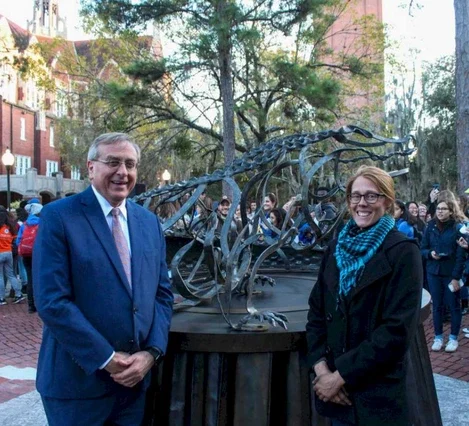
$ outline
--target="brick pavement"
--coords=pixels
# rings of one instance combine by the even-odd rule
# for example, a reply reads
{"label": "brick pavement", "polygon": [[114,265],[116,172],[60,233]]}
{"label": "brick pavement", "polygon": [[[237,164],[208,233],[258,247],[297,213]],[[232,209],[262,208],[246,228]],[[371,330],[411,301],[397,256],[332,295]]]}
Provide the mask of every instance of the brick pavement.
{"label": "brick pavement", "polygon": [[[36,368],[39,348],[42,335],[42,323],[37,314],[27,314],[27,302],[26,301],[15,305],[11,303],[0,307],[0,369],[5,370],[1,367],[15,367],[19,369],[24,369],[28,367]],[[29,392],[35,389],[35,380],[17,380],[0,377],[0,403],[7,401]],[[16,370],[13,372],[21,374],[21,370]],[[11,302],[11,298],[6,300]]]}
{"label": "brick pavement", "polygon": [[[431,360],[433,372],[446,376],[462,380],[469,382],[469,339],[464,337],[462,332],[462,328],[469,327],[469,314],[462,316],[462,321],[461,332],[459,338],[459,346],[457,351],[453,353],[448,353],[444,352],[444,348],[439,352],[432,352],[430,349],[433,342],[434,335],[431,316],[425,321],[425,333]],[[444,323],[444,327],[445,345],[449,335],[450,323]]]}
{"label": "brick pavement", "polygon": [[[29,367],[36,368],[38,354],[42,333],[42,324],[37,314],[27,314],[27,303],[23,302],[17,305],[9,304],[5,306],[0,306],[0,373],[3,367],[15,367],[21,369]],[[461,334],[458,350],[454,353],[436,352],[429,351],[432,364],[433,372],[446,376],[469,382],[469,340]],[[35,386],[34,380],[17,380],[5,378],[0,376],[0,403],[7,401],[34,390]],[[433,330],[430,317],[424,324],[429,350],[433,340]],[[462,328],[469,327],[469,315],[463,316]],[[444,331],[446,338],[449,334],[449,324],[445,322]],[[14,370],[18,372],[24,370]]]}

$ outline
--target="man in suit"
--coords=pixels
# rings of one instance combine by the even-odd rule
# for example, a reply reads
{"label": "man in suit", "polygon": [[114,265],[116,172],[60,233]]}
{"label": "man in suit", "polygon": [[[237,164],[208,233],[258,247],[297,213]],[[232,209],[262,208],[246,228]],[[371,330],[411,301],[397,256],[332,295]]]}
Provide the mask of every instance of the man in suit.
{"label": "man in suit", "polygon": [[44,323],[43,339],[38,360],[37,388],[41,395],[50,426],[83,425],[140,425],[143,418],[145,394],[150,378],[149,371],[163,355],[166,349],[172,311],[173,296],[170,289],[165,256],[165,241],[159,222],[154,214],[125,199],[135,185],[140,154],[139,147],[123,133],[110,133],[99,136],[89,148],[87,166],[92,185],[82,193],[49,204],[42,210],[39,230],[34,249],[33,270],[35,284],[34,293],[37,310]]}

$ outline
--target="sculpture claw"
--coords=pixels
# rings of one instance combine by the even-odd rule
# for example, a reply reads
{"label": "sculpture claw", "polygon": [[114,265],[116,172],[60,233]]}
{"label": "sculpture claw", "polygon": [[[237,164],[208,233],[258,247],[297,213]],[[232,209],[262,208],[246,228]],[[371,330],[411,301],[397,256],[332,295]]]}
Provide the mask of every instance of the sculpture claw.
{"label": "sculpture claw", "polygon": [[[254,285],[259,284],[263,286],[267,284],[269,284],[272,288],[275,284],[275,279],[272,278],[266,275],[264,275],[258,274],[254,279]],[[249,282],[249,275],[250,274],[246,273],[241,282],[237,290],[239,294],[247,294],[247,289]],[[253,294],[259,293],[255,291],[257,290],[253,290]]]}
{"label": "sculpture claw", "polygon": [[249,324],[250,321],[255,320],[261,323],[265,321],[272,325],[273,327],[280,326],[286,330],[288,321],[287,317],[283,314],[274,312],[266,311],[258,311],[254,313],[247,315],[240,320],[235,328],[239,330],[252,331],[266,331],[269,327],[265,325],[263,326],[259,324]]}
{"label": "sculpture claw", "polygon": [[265,275],[257,275],[254,280],[255,284],[259,284],[259,283],[263,286],[267,284],[269,284],[272,288],[275,284],[275,279]]}

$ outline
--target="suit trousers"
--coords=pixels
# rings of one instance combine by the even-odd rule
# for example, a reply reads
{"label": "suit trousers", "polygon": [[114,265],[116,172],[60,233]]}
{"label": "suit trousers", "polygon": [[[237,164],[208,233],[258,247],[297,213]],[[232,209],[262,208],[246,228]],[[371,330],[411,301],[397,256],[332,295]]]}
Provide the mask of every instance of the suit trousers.
{"label": "suit trousers", "polygon": [[113,425],[124,426],[137,426],[141,425],[144,417],[145,399],[146,392],[141,385],[137,385],[136,388],[125,388],[114,394],[96,398],[88,399],[60,399],[41,396],[43,403],[49,426],[109,426]]}

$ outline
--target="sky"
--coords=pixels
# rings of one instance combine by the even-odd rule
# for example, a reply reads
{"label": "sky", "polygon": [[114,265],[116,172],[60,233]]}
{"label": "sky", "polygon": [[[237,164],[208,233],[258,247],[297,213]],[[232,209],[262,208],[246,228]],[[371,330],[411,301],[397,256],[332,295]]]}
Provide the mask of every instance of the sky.
{"label": "sky", "polygon": [[[32,19],[33,15],[33,6],[34,0],[0,0],[0,13],[12,21],[27,29],[27,21]],[[75,40],[79,40],[88,38],[79,27],[79,20],[78,16],[79,4],[79,0],[61,0],[59,4],[60,15],[67,17],[69,39]]]}
{"label": "sky", "polygon": [[410,1],[398,0],[383,0],[383,15],[385,23],[387,24],[389,33],[392,39],[400,43],[400,54],[404,57],[409,52],[409,48],[415,48],[421,51],[419,55],[422,61],[433,61],[439,57],[454,53],[455,47],[455,21],[453,0],[414,0],[414,3],[421,4],[421,8],[415,8],[412,12],[413,16],[409,16],[409,11],[407,7],[401,8],[398,4],[407,3]]}
{"label": "sky", "polygon": [[[399,7],[403,3],[408,3],[409,0],[383,0],[383,12],[384,20],[393,39],[400,41],[400,50],[404,58],[410,47],[414,47],[420,50],[420,59],[424,61],[432,61],[441,56],[450,54],[454,52],[454,13],[453,0],[413,0],[422,8],[414,8],[413,17],[409,16],[408,9]],[[11,20],[26,28],[27,19],[32,19],[33,0],[0,0],[0,12]],[[61,15],[67,16],[69,39],[76,40],[88,38],[79,27],[78,11],[79,7],[79,0],[61,0],[59,7]]]}

